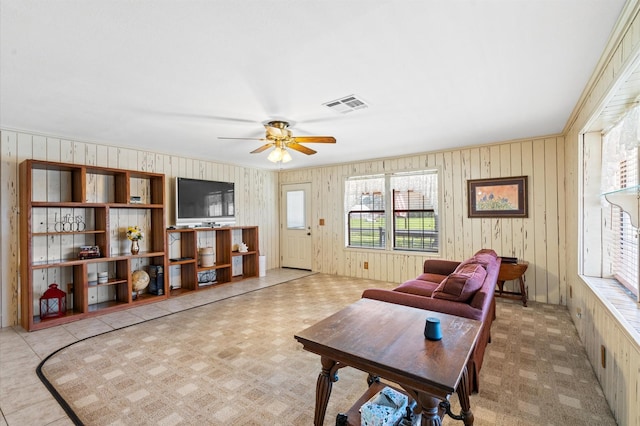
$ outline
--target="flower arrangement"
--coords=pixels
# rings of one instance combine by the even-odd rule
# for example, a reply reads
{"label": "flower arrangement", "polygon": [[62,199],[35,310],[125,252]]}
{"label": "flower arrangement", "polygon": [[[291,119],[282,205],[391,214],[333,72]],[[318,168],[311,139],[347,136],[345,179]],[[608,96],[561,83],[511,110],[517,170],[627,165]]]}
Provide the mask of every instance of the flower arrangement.
{"label": "flower arrangement", "polygon": [[132,241],[136,241],[141,240],[143,239],[144,235],[141,229],[136,225],[137,226],[132,226],[128,227],[127,232],[127,238]]}

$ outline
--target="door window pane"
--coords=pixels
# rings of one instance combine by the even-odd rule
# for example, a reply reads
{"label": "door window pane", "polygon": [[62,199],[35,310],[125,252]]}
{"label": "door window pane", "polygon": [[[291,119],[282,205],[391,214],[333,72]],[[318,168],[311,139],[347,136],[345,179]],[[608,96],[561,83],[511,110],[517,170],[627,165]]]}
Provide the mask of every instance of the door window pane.
{"label": "door window pane", "polygon": [[286,195],[287,199],[287,229],[306,229],[305,218],[305,194],[303,190],[296,190],[294,191],[287,191]]}

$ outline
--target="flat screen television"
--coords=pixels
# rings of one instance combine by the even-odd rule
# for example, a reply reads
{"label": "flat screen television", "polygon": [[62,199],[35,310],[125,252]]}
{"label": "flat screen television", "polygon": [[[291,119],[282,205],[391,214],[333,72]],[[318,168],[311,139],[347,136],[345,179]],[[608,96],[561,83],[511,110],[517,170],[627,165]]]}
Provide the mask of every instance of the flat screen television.
{"label": "flat screen television", "polygon": [[231,225],[235,224],[234,182],[213,181],[178,177],[175,182],[176,226],[202,226]]}

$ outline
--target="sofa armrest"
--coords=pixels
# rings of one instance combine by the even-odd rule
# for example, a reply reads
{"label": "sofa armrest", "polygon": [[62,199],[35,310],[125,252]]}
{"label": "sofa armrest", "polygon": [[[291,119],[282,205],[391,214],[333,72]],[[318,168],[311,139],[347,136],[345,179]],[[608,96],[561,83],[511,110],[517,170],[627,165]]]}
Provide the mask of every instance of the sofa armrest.
{"label": "sofa armrest", "polygon": [[372,299],[413,307],[426,310],[448,314],[477,320],[484,321],[487,312],[474,308],[468,304],[441,299],[437,299],[389,290],[373,288],[367,289],[363,292],[362,297]]}
{"label": "sofa armrest", "polygon": [[437,259],[428,259],[424,261],[423,272],[428,273],[442,275],[446,276],[454,272],[460,263],[461,262],[456,261]]}

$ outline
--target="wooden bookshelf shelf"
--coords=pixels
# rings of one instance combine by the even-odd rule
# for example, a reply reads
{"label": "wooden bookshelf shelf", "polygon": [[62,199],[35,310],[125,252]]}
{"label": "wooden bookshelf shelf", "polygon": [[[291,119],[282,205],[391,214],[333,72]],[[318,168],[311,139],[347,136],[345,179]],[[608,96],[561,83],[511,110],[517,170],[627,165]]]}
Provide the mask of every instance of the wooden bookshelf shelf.
{"label": "wooden bookshelf shelf", "polygon": [[[20,209],[25,213],[20,215],[21,267],[21,324],[28,332],[66,323],[90,316],[111,312],[138,304],[166,299],[168,291],[165,279],[160,285],[165,289],[161,295],[146,293],[133,297],[131,276],[133,271],[154,266],[166,267],[165,245],[165,178],[163,174],[51,162],[29,159],[20,164]],[[66,292],[66,311],[63,316],[41,320],[39,309],[39,299],[51,283],[57,283],[60,289]],[[127,226],[139,225],[145,232],[142,250],[137,256],[128,252],[129,243],[125,235]],[[77,257],[81,246],[98,246],[102,257],[81,259]],[[108,272],[109,282],[89,286],[88,273]],[[141,199],[141,203],[131,202],[132,197]]]}
{"label": "wooden bookshelf shelf", "polygon": [[[189,291],[197,291],[207,289],[218,285],[258,276],[259,248],[258,226],[239,226],[235,227],[172,229],[167,230],[167,241],[169,246],[166,251],[170,254],[170,259],[181,259],[169,261],[168,268],[171,296],[182,294]],[[203,248],[210,248],[213,252],[213,265],[203,266],[198,251]],[[246,243],[250,250],[241,253],[232,250],[237,241]],[[234,274],[234,259],[238,259],[237,268],[241,269],[242,275]],[[215,279],[211,281],[202,281],[207,275],[215,272]]]}

